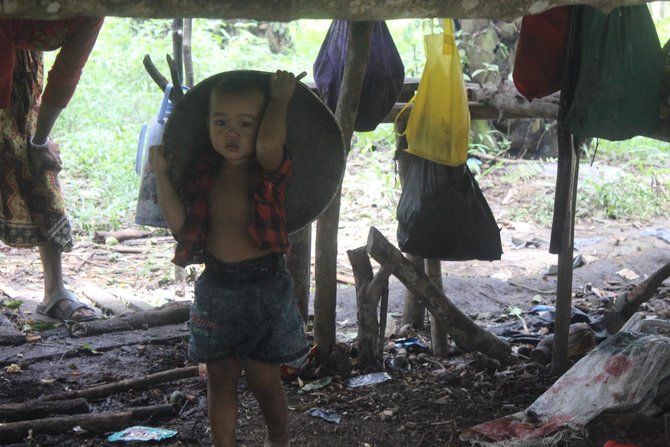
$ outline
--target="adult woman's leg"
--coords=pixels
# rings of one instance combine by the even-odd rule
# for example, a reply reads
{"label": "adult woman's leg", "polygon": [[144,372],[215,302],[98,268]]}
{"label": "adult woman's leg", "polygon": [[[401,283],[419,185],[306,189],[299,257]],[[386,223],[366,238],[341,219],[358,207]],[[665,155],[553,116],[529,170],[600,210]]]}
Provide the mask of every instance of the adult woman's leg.
{"label": "adult woman's leg", "polygon": [[[40,256],[43,268],[44,280],[44,290],[43,305],[47,304],[52,299],[63,298],[55,304],[60,308],[61,312],[65,312],[76,298],[65,287],[63,278],[62,263],[62,253],[55,247],[51,245],[44,245],[39,247]],[[95,316],[95,311],[87,307],[80,307],[72,313],[69,319],[75,321],[84,320]]]}

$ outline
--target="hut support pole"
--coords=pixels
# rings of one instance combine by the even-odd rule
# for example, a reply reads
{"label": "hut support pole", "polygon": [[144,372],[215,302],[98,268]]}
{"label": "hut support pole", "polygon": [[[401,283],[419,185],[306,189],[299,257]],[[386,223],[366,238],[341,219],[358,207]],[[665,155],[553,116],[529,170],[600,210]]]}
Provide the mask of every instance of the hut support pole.
{"label": "hut support pole", "polygon": [[571,312],[571,301],[573,276],[574,235],[576,200],[578,180],[579,142],[563,126],[559,125],[558,132],[559,156],[553,221],[550,248],[550,253],[558,253],[558,276],[556,296],[556,316],[553,347],[552,352],[552,372],[556,375],[562,375],[568,368],[568,341]]}
{"label": "hut support pole", "polygon": [[[317,221],[315,244],[315,324],[314,330],[315,342],[319,348],[319,363],[326,363],[335,343],[337,283],[336,277],[338,245],[337,240],[341,194],[341,187],[329,206]],[[355,119],[357,114],[363,80],[368,59],[372,26],[371,21],[351,21],[347,44],[347,53],[343,77],[336,110],[336,116],[342,128],[347,154],[349,152]]]}

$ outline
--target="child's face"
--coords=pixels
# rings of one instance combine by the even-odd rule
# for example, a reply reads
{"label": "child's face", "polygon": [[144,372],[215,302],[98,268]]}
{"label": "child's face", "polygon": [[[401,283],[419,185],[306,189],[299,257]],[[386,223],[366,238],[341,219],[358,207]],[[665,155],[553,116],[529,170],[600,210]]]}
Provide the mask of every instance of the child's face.
{"label": "child's face", "polygon": [[211,99],[208,123],[211,142],[215,150],[228,161],[236,164],[245,163],[252,157],[255,151],[257,133],[262,117],[264,102],[264,96],[260,91],[243,94],[224,93],[214,94]]}

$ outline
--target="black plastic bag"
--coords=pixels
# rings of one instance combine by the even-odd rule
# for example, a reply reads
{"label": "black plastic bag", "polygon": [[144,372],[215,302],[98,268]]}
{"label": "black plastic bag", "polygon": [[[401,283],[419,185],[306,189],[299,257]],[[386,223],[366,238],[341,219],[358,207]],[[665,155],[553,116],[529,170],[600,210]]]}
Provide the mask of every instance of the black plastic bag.
{"label": "black plastic bag", "polygon": [[[385,22],[378,21],[373,24],[369,57],[365,72],[357,117],[354,126],[354,130],[362,132],[374,130],[391,111],[402,90],[404,82],[404,65]],[[336,108],[345,65],[349,22],[344,20],[334,20],[331,24],[317,57],[313,65],[314,77],[319,94],[334,113]]]}
{"label": "black plastic bag", "polygon": [[398,226],[397,235],[400,250],[406,253],[429,259],[456,261],[477,259],[482,260],[499,260],[502,253],[500,231],[488,204],[466,163],[455,167],[440,164],[407,154],[409,158],[397,211]]}

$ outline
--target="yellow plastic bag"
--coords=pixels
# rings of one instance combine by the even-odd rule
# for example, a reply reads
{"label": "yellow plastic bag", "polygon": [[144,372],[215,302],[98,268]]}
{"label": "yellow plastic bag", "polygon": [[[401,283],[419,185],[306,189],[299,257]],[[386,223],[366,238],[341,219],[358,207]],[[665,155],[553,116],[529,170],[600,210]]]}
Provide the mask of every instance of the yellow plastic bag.
{"label": "yellow plastic bag", "polygon": [[[445,19],[444,24],[444,34],[429,34],[424,36],[426,59],[424,70],[416,93],[405,108],[412,104],[405,133],[408,145],[407,152],[435,162],[451,166],[459,166],[466,162],[469,140],[470,116],[466,91],[458,51],[455,44],[452,19]],[[398,114],[398,118],[403,113],[404,109]]]}

